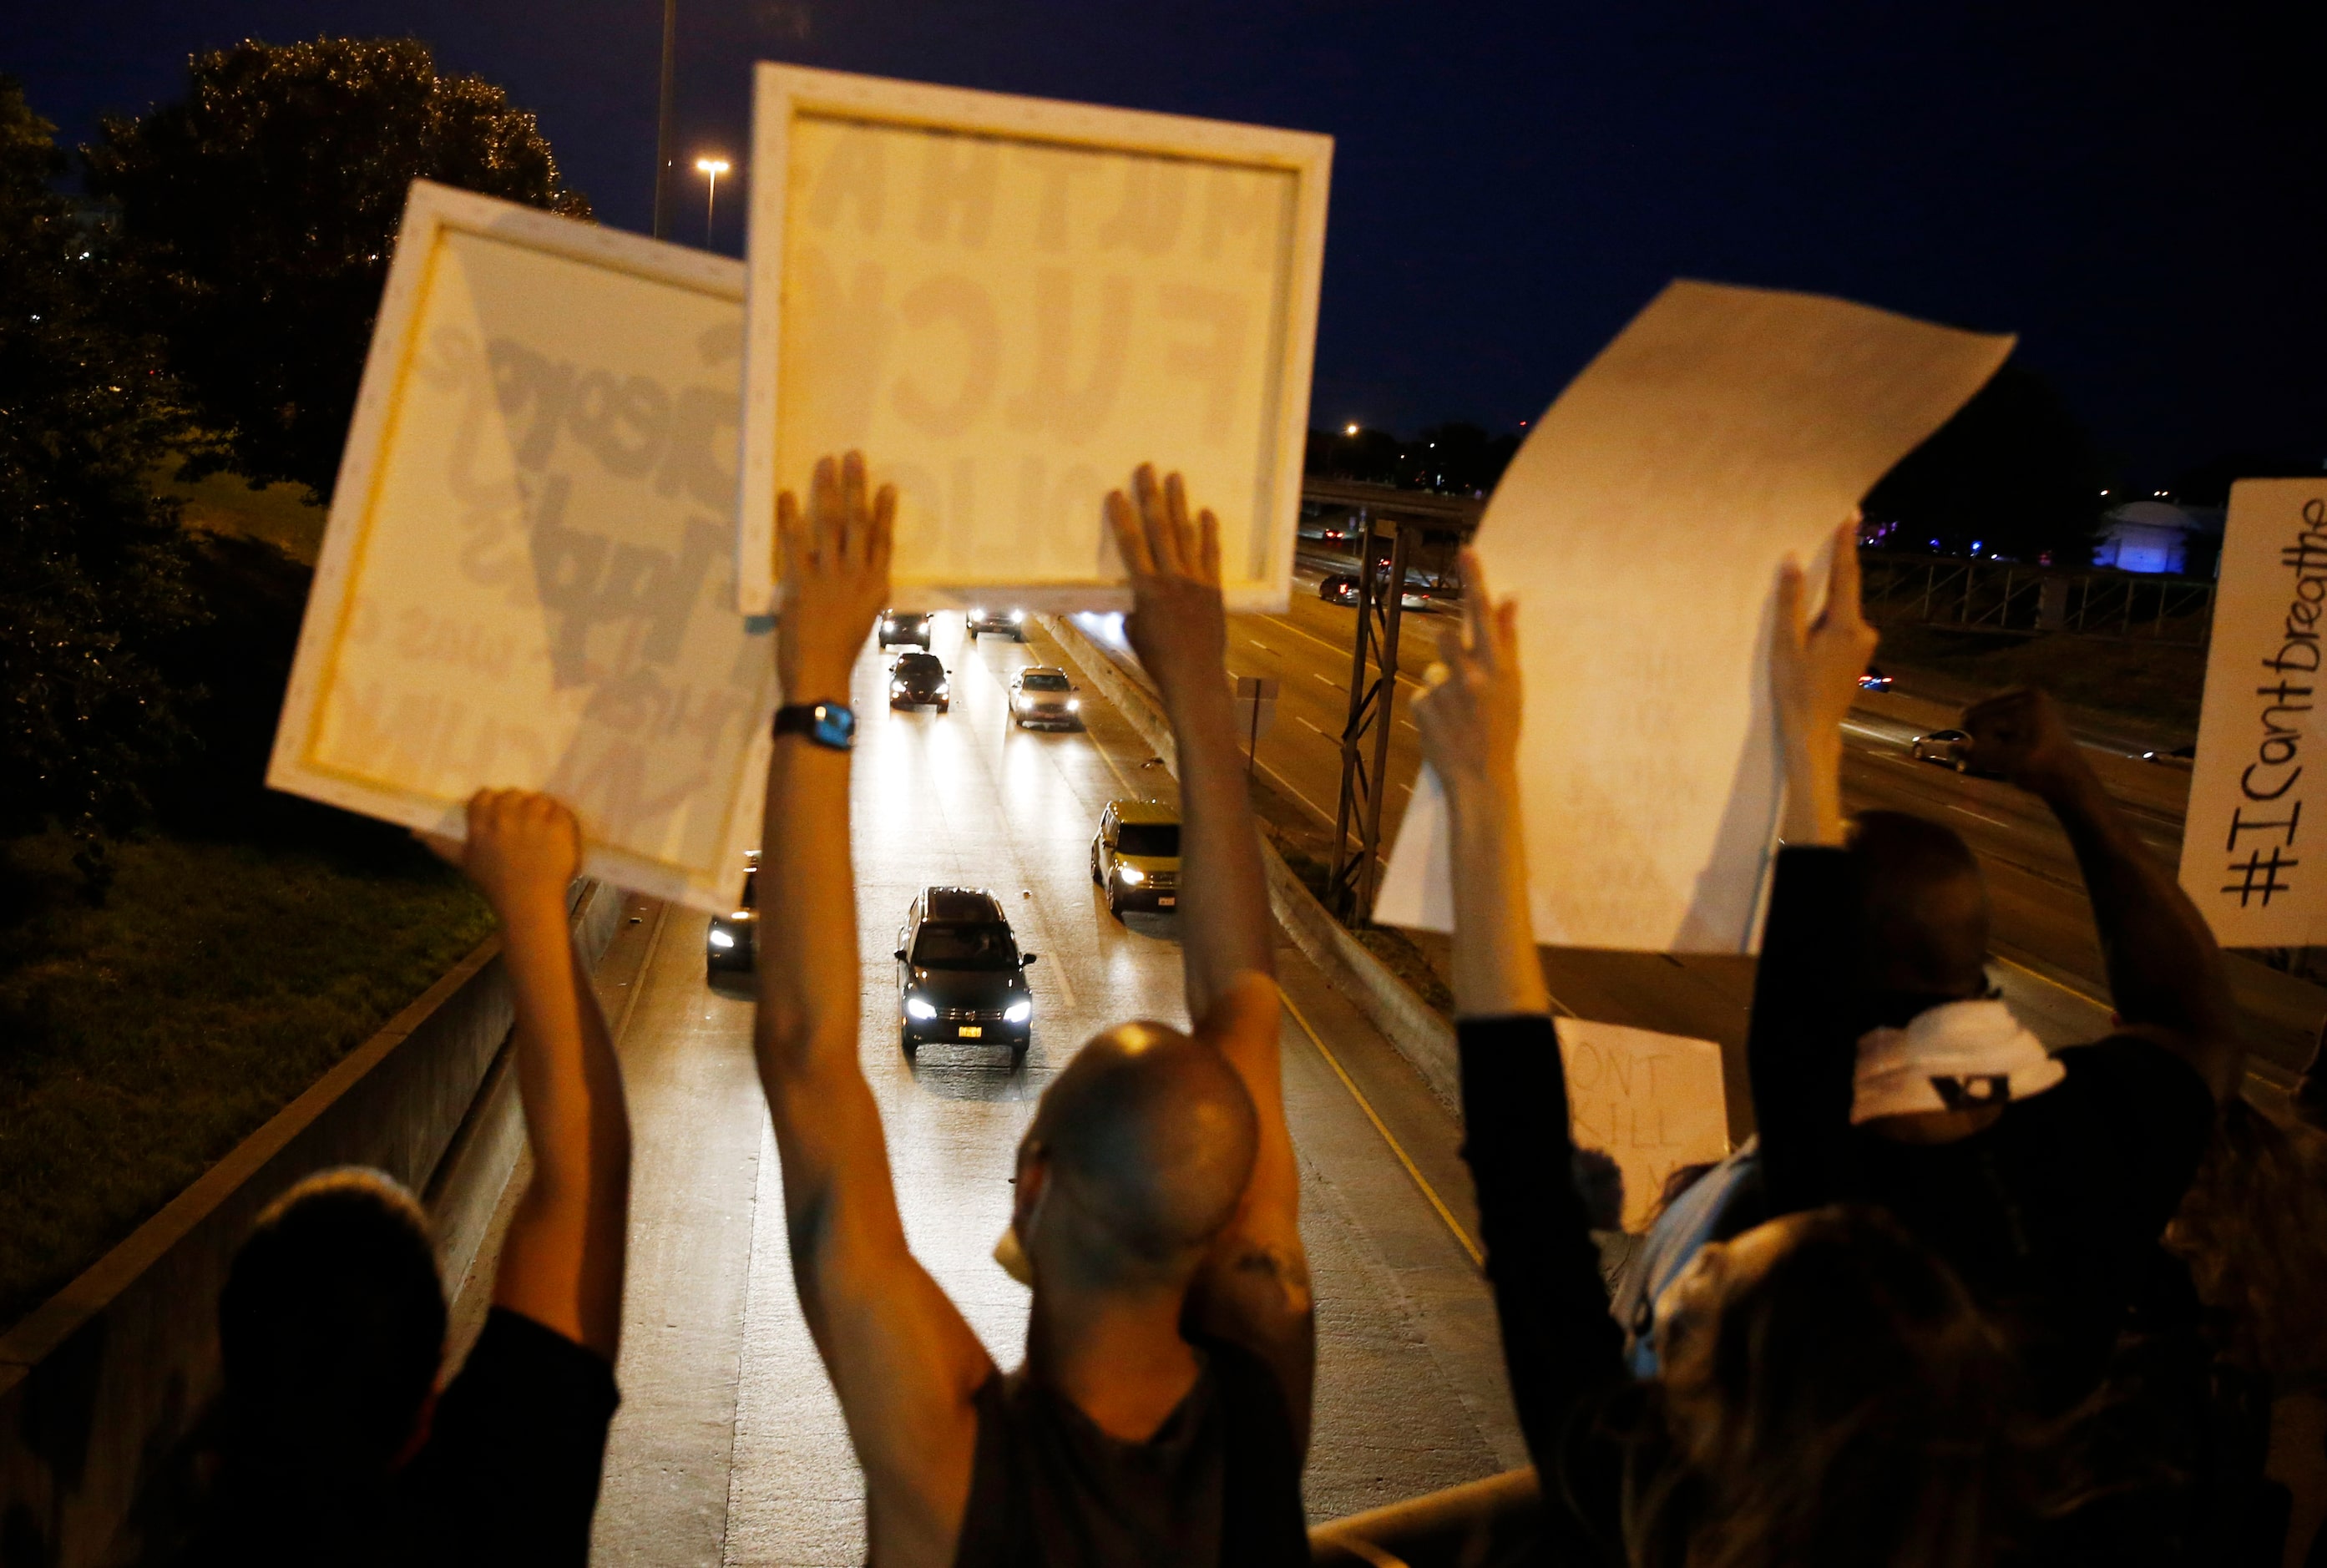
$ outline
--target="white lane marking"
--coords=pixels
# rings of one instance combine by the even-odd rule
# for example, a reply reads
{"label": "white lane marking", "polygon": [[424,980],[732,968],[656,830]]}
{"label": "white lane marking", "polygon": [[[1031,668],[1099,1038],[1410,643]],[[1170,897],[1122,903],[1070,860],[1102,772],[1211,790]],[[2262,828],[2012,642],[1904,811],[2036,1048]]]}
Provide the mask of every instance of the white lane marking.
{"label": "white lane marking", "polygon": [[1339,686],[1337,683],[1322,674],[1313,671],[1312,676],[1322,684],[1326,685],[1329,688],[1338,690]]}
{"label": "white lane marking", "polygon": [[1310,729],[1322,738],[1329,738],[1324,731],[1304,716],[1295,714],[1296,722]]}
{"label": "white lane marking", "polygon": [[1972,810],[1967,807],[1951,803],[1949,808],[1996,826],[2010,829],[2015,825],[2006,821]]}
{"label": "white lane marking", "polygon": [[1408,719],[1401,715],[1397,718],[1397,723],[1411,731],[1418,731],[1414,723]]}
{"label": "white lane marking", "polygon": [[[1352,649],[1339,646],[1302,628],[1281,617],[1264,615],[1259,618],[1319,644],[1346,660],[1352,657]],[[1402,682],[1420,689],[1422,682],[1401,672],[1397,678]]]}

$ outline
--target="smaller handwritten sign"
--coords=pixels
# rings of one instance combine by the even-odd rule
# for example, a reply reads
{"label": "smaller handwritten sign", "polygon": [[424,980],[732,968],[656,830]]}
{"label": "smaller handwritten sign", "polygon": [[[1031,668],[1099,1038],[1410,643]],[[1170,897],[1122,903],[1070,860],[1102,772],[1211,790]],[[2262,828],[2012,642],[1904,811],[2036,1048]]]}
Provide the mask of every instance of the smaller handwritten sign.
{"label": "smaller handwritten sign", "polygon": [[458,836],[468,796],[481,787],[545,789],[571,804],[582,824],[590,875],[706,908],[732,908],[756,828],[774,692],[771,637],[734,612],[732,543],[744,276],[737,263],[420,182],[413,187],[365,373],[269,770],[271,786],[388,820]]}
{"label": "smaller handwritten sign", "polygon": [[2233,487],[2227,519],[2196,754],[2184,829],[2180,881],[2221,943],[2229,947],[2306,946],[2327,938],[2327,804],[2317,800],[2327,774],[2313,715],[2319,700],[2327,624],[2327,479],[2243,481]]}
{"label": "smaller handwritten sign", "polygon": [[1629,1231],[1645,1228],[1667,1179],[1680,1166],[1721,1160],[1729,1153],[1721,1053],[1716,1042],[1610,1023],[1562,1017],[1556,1022],[1567,1082],[1572,1138],[1580,1146],[1600,1149],[1616,1161],[1624,1182],[1623,1224]]}

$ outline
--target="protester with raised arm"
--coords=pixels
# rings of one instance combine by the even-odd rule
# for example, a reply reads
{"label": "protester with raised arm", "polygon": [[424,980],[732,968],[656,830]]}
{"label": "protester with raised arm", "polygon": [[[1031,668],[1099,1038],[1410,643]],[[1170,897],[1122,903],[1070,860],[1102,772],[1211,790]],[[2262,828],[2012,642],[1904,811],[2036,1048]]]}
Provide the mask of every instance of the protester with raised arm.
{"label": "protester with raised arm", "polygon": [[860,979],[848,809],[850,675],[870,623],[887,599],[894,494],[869,490],[861,457],[820,462],[805,508],[788,492],[778,502],[783,591],[777,646],[784,694],[768,787],[756,1045],[781,1160],[794,1280],[865,1476],[871,1556],[883,1564],[1306,1563],[1299,1477],[1308,1426],[1313,1348],[1294,1158],[1282,1109],[1267,907],[1227,689],[1216,526],[1209,513],[1192,518],[1177,475],[1161,484],[1143,467],[1107,516],[1134,586],[1130,638],[1161,691],[1177,738],[1182,788],[1182,919],[1191,1034],[1153,1022],[1124,1024],[1088,1041],[1051,1083],[1017,1153],[1013,1225],[997,1254],[1034,1292],[1023,1366],[1004,1375],[905,1243],[875,1102],[860,1066]]}
{"label": "protester with raised arm", "polygon": [[[1455,919],[1453,981],[1469,1160],[1515,1402],[1542,1485],[1547,1560],[1564,1564],[1715,1563],[1740,1567],[1906,1563],[1965,1565],[1987,1561],[2006,1506],[2005,1364],[2002,1350],[1945,1265],[1874,1210],[1838,1208],[1794,1216],[1705,1247],[1670,1293],[1658,1331],[1664,1374],[1647,1385],[1629,1381],[1574,1183],[1564,1070],[1531,936],[1515,748],[1521,711],[1513,603],[1493,604],[1476,558],[1466,555],[1464,624],[1442,638],[1442,662],[1414,709],[1425,751],[1448,798]],[[1847,614],[1781,629],[1776,673],[1780,704],[1823,692],[1822,672],[1864,655],[1852,593]],[[1787,855],[1839,856],[1839,787],[1799,797],[1789,807]],[[1806,761],[1826,765],[1810,724],[1801,723]]]}
{"label": "protester with raised arm", "polygon": [[502,957],[515,1002],[512,1050],[533,1166],[503,1240],[487,1323],[455,1379],[437,1394],[447,1311],[424,1213],[412,1195],[380,1171],[348,1169],[309,1178],[269,1207],[238,1255],[220,1304],[227,1442],[215,1505],[183,1561],[200,1564],[584,1564],[609,1424],[618,1402],[613,1376],[622,1302],[631,1143],[621,1079],[604,1019],[568,933],[567,891],[580,871],[581,838],[574,815],[554,798],[519,791],[481,791],[470,802],[465,841],[435,846],[475,882],[501,920]]}

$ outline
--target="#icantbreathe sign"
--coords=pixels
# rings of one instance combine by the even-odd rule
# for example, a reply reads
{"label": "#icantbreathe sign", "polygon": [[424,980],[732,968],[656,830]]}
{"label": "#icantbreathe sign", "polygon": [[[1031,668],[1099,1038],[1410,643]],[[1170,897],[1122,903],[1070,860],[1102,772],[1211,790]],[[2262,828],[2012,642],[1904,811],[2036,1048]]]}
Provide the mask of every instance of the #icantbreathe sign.
{"label": "#icantbreathe sign", "polygon": [[2313,739],[2327,616],[2327,478],[2242,481],[2233,487],[2228,514],[2180,871],[2180,882],[2225,947],[2307,946],[2327,940],[2327,863],[2315,842],[2327,825],[2327,810],[2313,801],[2326,779]]}
{"label": "#icantbreathe sign", "polygon": [[360,395],[267,776],[271,786],[407,826],[460,836],[468,796],[484,787],[543,789],[568,802],[581,819],[590,874],[701,907],[731,908],[757,827],[774,686],[771,637],[735,612],[733,572],[734,454],[743,317],[740,264],[420,182],[410,195]]}

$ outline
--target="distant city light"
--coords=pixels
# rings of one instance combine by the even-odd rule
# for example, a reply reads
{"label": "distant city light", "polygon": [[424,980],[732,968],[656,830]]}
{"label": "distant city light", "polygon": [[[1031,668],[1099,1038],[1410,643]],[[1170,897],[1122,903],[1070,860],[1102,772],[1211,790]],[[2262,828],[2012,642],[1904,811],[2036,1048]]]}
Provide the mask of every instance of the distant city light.
{"label": "distant city light", "polygon": [[1359,432],[1360,427],[1355,422],[1345,425],[1344,434],[1348,436],[1355,436]]}

